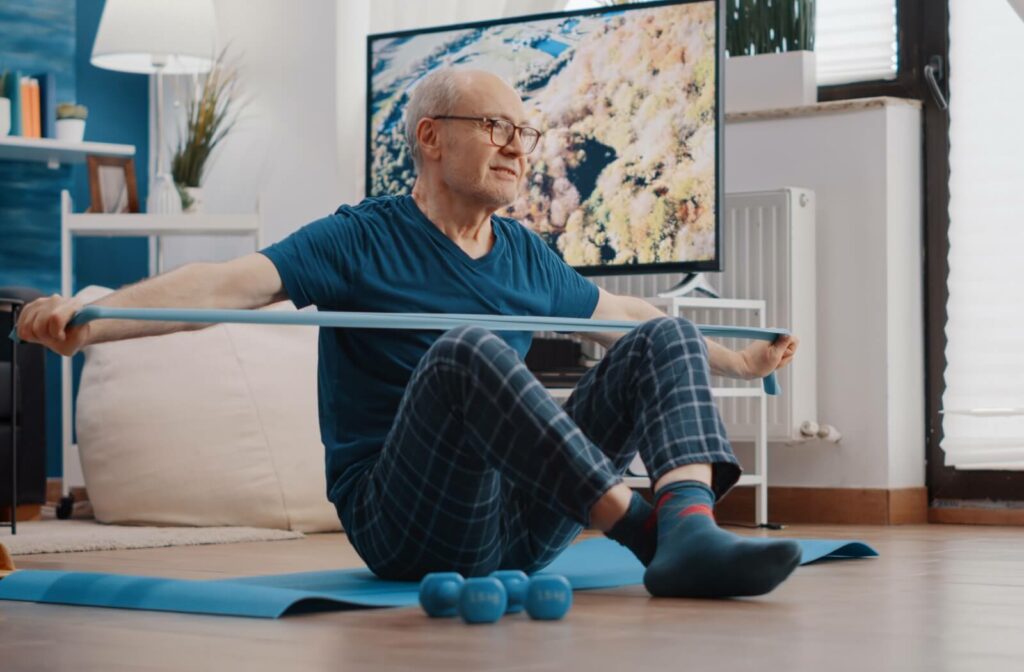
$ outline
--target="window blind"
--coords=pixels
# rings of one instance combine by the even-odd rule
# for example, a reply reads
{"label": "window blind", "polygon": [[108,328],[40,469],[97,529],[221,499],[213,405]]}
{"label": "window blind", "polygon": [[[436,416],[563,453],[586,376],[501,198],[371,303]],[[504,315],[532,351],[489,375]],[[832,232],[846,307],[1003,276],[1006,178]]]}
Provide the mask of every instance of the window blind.
{"label": "window blind", "polygon": [[896,78],[898,66],[896,0],[816,0],[816,22],[815,53],[818,85],[825,85]]}
{"label": "window blind", "polygon": [[946,464],[961,469],[1024,469],[1024,197],[1024,130],[1019,119],[1024,100],[1024,80],[1020,73],[1024,60],[1024,23],[1005,0],[950,0],[950,99],[950,166],[948,315],[942,449]]}

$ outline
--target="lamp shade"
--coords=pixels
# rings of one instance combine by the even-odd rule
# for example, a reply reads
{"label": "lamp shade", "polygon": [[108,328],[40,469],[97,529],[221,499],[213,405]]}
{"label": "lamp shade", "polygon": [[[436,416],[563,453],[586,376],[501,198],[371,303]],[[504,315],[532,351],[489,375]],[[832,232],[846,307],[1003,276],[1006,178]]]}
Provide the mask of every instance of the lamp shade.
{"label": "lamp shade", "polygon": [[185,74],[209,71],[215,56],[216,22],[213,0],[106,0],[90,60],[93,65],[103,69],[142,74],[154,73],[162,65],[164,74]]}

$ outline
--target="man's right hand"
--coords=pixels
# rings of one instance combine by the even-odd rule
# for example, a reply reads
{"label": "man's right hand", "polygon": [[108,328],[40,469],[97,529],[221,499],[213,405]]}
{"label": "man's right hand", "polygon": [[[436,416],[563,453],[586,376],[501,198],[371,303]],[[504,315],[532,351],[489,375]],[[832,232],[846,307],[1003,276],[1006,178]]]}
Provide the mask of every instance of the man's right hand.
{"label": "man's right hand", "polygon": [[72,356],[88,343],[90,332],[90,323],[68,329],[67,324],[78,310],[84,305],[81,301],[73,298],[64,298],[55,294],[51,296],[38,299],[26,305],[21,311],[17,326],[17,335],[22,341],[38,343],[64,356]]}

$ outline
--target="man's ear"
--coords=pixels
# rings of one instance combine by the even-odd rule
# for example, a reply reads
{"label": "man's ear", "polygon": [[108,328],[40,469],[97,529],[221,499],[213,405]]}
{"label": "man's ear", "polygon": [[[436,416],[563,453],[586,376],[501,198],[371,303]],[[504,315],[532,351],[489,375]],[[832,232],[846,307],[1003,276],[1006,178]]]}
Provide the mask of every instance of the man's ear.
{"label": "man's ear", "polygon": [[438,128],[434,120],[427,118],[421,118],[417,125],[416,132],[417,140],[422,157],[437,160],[440,158],[441,151],[440,138],[438,132]]}

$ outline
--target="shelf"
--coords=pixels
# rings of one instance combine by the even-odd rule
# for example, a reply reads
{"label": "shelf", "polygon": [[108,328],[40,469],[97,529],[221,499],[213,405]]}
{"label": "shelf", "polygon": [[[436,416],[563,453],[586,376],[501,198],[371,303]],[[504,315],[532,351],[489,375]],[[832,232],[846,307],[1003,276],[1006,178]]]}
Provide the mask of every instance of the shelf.
{"label": "shelf", "polygon": [[0,140],[0,160],[45,162],[52,168],[58,167],[61,163],[70,164],[84,163],[88,155],[131,157],[135,155],[135,147],[131,145],[93,142],[71,142],[49,138],[27,138],[16,136],[2,136]]}
{"label": "shelf", "polygon": [[[623,480],[624,484],[631,488],[647,488],[651,486],[650,479],[645,476],[626,476]],[[755,486],[764,484],[764,480],[762,476],[755,474],[746,474],[740,476],[736,486]]]}
{"label": "shelf", "polygon": [[191,214],[156,215],[152,214],[71,214],[66,216],[67,230],[77,236],[161,236],[184,235],[252,235],[258,232],[260,225],[260,218],[258,214],[220,214],[198,213]]}
{"label": "shelf", "polygon": [[723,309],[759,310],[763,308],[764,301],[760,299],[734,299],[687,297],[644,297],[645,301],[669,312],[668,308],[675,306],[690,308]]}

